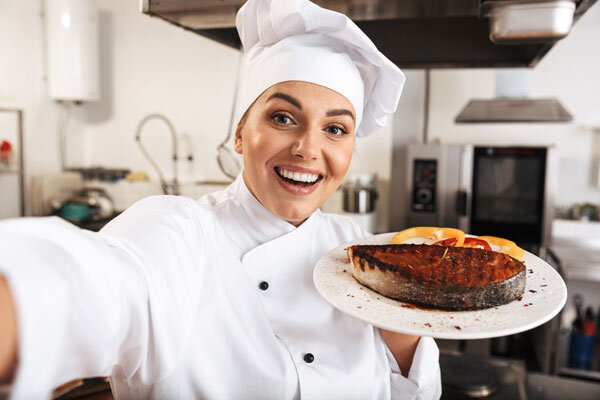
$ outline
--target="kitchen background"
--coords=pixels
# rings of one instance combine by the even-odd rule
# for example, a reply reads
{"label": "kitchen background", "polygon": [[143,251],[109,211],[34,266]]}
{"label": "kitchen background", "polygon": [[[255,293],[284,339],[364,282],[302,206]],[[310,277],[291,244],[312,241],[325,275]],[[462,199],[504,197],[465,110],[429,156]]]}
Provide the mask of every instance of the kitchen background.
{"label": "kitchen background", "polygon": [[[162,192],[156,173],[133,140],[139,122],[150,113],[161,113],[172,122],[178,136],[180,193],[194,198],[221,187],[229,180],[216,165],[215,150],[228,133],[240,52],[219,43],[141,13],[139,0],[96,0],[99,13],[100,99],[72,107],[67,130],[66,160],[69,167],[92,167],[119,168],[146,172],[149,181],[121,180],[111,183],[95,181],[92,186],[101,186],[111,195],[116,210],[122,210],[140,198]],[[555,197],[556,215],[566,218],[583,203],[600,204],[600,6],[596,3],[581,17],[567,37],[559,41],[529,73],[529,96],[535,98],[556,97],[574,117],[571,123],[456,124],[453,120],[471,98],[491,98],[495,97],[496,69],[433,69],[429,71],[429,110],[426,123],[428,141],[446,144],[510,145],[552,145],[558,150],[559,164]],[[47,81],[48,56],[45,41],[44,1],[34,0],[0,0],[0,108],[23,110],[23,142],[25,197],[25,213],[30,216],[33,210],[32,177],[61,171],[58,131],[66,108],[49,97]],[[406,224],[404,187],[389,185],[395,173],[405,170],[404,160],[394,155],[407,144],[422,142],[425,122],[426,70],[406,68],[407,81],[398,109],[386,127],[367,138],[358,139],[349,174],[377,174],[377,232],[402,229]],[[568,256],[562,264],[578,265],[590,272],[575,276],[569,293],[582,293],[586,304],[593,305],[596,313],[600,304],[600,223],[560,220],[554,227],[555,244]],[[153,119],[144,126],[143,143],[169,181],[172,177],[171,137],[165,124]],[[0,217],[18,216],[16,183],[3,176],[0,180]],[[7,138],[15,144],[18,121],[13,113],[0,113],[0,140]],[[342,194],[340,190],[324,207],[326,211],[342,212]],[[563,324],[567,329],[575,316],[571,294],[563,318]],[[581,244],[589,254],[583,259],[578,251]]]}
{"label": "kitchen background", "polygon": [[[180,162],[180,180],[185,184],[226,179],[215,161],[215,149],[227,134],[235,86],[239,52],[220,44],[140,13],[138,1],[99,0],[100,54],[100,100],[74,107],[68,130],[67,160],[70,167],[89,166],[119,167],[146,171],[153,181],[156,176],[134,141],[135,130],[140,120],[149,113],[158,112],[171,119],[180,138],[182,154],[187,151],[184,133],[191,138],[193,162]],[[531,72],[529,97],[557,97],[575,118],[568,124],[455,124],[454,118],[470,98],[492,98],[495,94],[495,69],[470,69],[432,70],[428,137],[443,143],[508,144],[555,144],[560,154],[560,172],[556,197],[556,205],[568,206],[574,203],[597,202],[600,197],[598,177],[600,149],[600,9],[596,4],[581,18],[567,37],[556,44]],[[60,170],[56,131],[63,108],[47,95],[43,2],[1,0],[2,10],[0,15],[2,60],[0,74],[0,106],[24,110],[26,172],[28,176]],[[376,173],[380,181],[389,181],[392,168],[392,150],[401,143],[419,140],[423,127],[424,70],[406,70],[407,82],[397,113],[385,128],[367,138],[358,140],[350,173]],[[172,175],[170,165],[170,136],[160,121],[152,121],[144,129],[144,142],[168,178]],[[388,210],[387,196],[382,192],[378,209]]]}

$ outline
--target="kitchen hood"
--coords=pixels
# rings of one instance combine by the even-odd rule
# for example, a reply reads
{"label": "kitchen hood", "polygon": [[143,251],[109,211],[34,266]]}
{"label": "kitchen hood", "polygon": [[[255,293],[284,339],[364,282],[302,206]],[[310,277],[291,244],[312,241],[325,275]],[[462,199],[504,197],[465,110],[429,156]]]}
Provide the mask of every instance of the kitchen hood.
{"label": "kitchen hood", "polygon": [[573,119],[570,113],[555,99],[540,99],[518,98],[511,99],[503,98],[495,99],[471,99],[455,119],[456,123],[533,123],[556,122],[569,122]]}
{"label": "kitchen hood", "polygon": [[572,116],[561,104],[557,99],[549,98],[528,98],[530,69],[503,69],[497,71],[495,76],[496,90],[496,98],[488,99],[471,99],[455,119],[455,123],[546,123],[569,122],[573,120]]}
{"label": "kitchen hood", "polygon": [[[568,33],[572,24],[594,4],[596,0],[566,0],[560,1],[538,0],[312,0],[321,6],[346,14],[365,32],[388,58],[402,68],[471,68],[494,67],[534,67],[557,41]],[[160,18],[188,30],[235,48],[240,48],[240,41],[235,28],[235,14],[246,0],[140,0],[140,8],[143,13]]]}

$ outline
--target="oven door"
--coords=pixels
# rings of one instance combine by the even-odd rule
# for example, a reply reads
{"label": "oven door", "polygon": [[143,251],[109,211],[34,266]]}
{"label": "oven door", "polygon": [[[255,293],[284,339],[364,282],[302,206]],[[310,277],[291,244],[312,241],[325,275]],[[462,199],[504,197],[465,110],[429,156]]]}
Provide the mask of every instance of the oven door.
{"label": "oven door", "polygon": [[478,235],[489,235],[509,238],[527,249],[537,253],[542,242],[545,206],[547,147],[475,147],[473,154],[472,199],[471,197],[470,233]]}

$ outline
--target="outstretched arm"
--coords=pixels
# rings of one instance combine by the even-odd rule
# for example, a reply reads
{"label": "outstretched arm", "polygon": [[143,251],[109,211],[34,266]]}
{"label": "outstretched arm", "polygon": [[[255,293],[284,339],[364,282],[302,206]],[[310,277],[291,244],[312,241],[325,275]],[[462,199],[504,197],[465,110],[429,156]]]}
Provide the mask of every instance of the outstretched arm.
{"label": "outstretched arm", "polygon": [[0,274],[0,319],[1,323],[0,334],[0,384],[10,383],[15,370],[17,358],[17,327],[15,307],[8,285],[4,277]]}
{"label": "outstretched arm", "polygon": [[53,387],[76,378],[92,376],[107,376],[120,360],[121,348],[142,347],[147,341],[147,300],[145,282],[136,262],[123,251],[113,247],[101,238],[79,230],[66,222],[55,219],[25,219],[0,222],[0,383],[4,393],[8,389],[14,398],[44,398]]}
{"label": "outstretched arm", "polygon": [[9,383],[13,398],[41,398],[58,385],[76,378],[111,375],[117,366],[123,376],[150,380],[159,379],[172,369],[183,344],[178,338],[191,328],[199,297],[197,287],[203,276],[203,238],[193,200],[158,197],[141,201],[113,221],[100,233],[85,232],[57,218],[27,218],[0,222],[0,384]]}

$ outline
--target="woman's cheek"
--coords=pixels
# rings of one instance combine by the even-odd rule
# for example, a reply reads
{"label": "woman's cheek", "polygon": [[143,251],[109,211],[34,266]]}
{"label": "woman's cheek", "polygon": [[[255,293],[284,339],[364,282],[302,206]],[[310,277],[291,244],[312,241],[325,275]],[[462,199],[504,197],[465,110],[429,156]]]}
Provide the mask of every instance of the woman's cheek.
{"label": "woman's cheek", "polygon": [[337,175],[342,175],[342,179],[346,173],[349,167],[351,162],[353,146],[344,145],[341,149],[339,147],[332,152],[334,160],[333,164],[335,167],[334,173]]}
{"label": "woman's cheek", "polygon": [[276,131],[271,128],[267,127],[263,127],[262,129],[255,131],[252,140],[254,147],[260,149],[265,149],[271,147],[275,147],[274,145],[278,143],[280,140],[281,135],[278,135]]}
{"label": "woman's cheek", "polygon": [[269,146],[269,142],[267,135],[261,132],[255,131],[248,135],[246,143],[246,152],[251,160],[262,158],[267,152]]}

